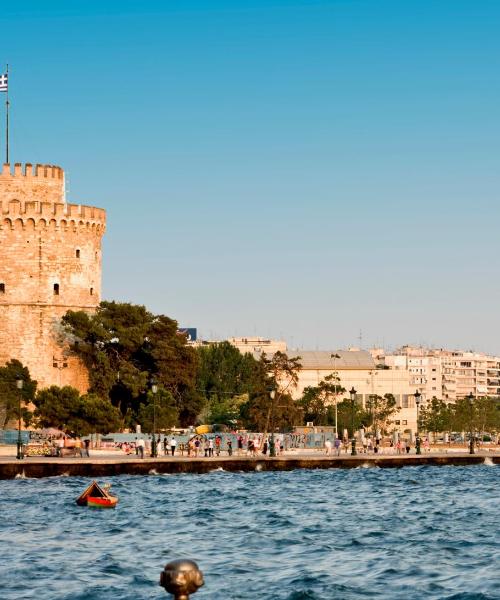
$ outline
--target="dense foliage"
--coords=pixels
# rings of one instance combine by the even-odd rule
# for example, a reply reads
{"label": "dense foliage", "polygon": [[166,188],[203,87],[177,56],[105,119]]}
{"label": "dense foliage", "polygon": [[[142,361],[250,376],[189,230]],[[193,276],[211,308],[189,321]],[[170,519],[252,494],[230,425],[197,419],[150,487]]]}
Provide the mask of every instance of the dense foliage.
{"label": "dense foliage", "polygon": [[309,386],[304,389],[303,395],[299,403],[304,413],[304,420],[307,422],[313,422],[318,425],[333,425],[335,422],[335,404],[340,403],[339,395],[343,394],[346,390],[340,384],[340,379],[336,373],[332,373],[324,378],[317,386]]}
{"label": "dense foliage", "polygon": [[433,433],[442,432],[464,432],[490,433],[500,431],[500,398],[485,397],[476,398],[471,401],[467,398],[460,399],[455,403],[448,403],[434,397],[420,409],[419,418],[419,430]]}
{"label": "dense foliage", "polygon": [[[0,368],[0,429],[4,428],[9,421],[18,420],[20,416],[26,425],[30,423],[32,415],[28,408],[28,404],[32,401],[35,395],[37,386],[37,382],[31,379],[28,368],[23,366],[20,361],[14,359],[9,361],[6,365]],[[16,383],[19,379],[23,381],[23,385],[22,389],[18,389]]]}
{"label": "dense foliage", "polygon": [[69,386],[62,387],[52,386],[38,392],[34,401],[36,406],[34,413],[34,423],[41,427],[53,427],[70,434],[85,435],[92,433],[107,433],[121,429],[123,425],[123,421],[120,411],[112,405],[109,399],[102,398],[95,394],[80,395],[79,391]]}
{"label": "dense foliage", "polygon": [[[275,353],[271,359],[262,354],[257,361],[250,353],[242,354],[228,342],[222,343],[199,348],[199,360],[198,391],[204,395],[206,402],[206,413],[202,419],[210,423],[215,423],[252,430],[268,430],[272,426],[281,429],[295,425],[301,421],[302,414],[299,406],[292,399],[290,393],[296,384],[298,371],[300,364],[297,358],[289,359],[286,355],[280,352]],[[274,400],[270,394],[274,389]]]}
{"label": "dense foliage", "polygon": [[96,313],[92,315],[82,312],[68,312],[62,320],[65,328],[72,340],[71,350],[82,358],[90,373],[90,392],[111,399],[113,405],[119,407],[127,425],[132,426],[139,418],[146,419],[144,405],[149,404],[148,393],[150,377],[154,377],[159,388],[168,393],[173,402],[171,415],[176,414],[181,425],[193,424],[203,406],[203,398],[196,390],[196,378],[198,366],[198,356],[195,350],[187,345],[185,336],[178,333],[177,322],[163,315],[154,315],[141,306],[126,303],[102,302]]}

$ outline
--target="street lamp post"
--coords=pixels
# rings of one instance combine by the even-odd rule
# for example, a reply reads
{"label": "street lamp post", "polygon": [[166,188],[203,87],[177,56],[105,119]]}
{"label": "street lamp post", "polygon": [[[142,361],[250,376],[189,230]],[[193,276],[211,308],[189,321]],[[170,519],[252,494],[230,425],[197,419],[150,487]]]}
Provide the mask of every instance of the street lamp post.
{"label": "street lamp post", "polygon": [[475,454],[474,446],[473,429],[473,410],[474,396],[472,392],[471,391],[467,397],[467,398],[469,402],[470,416],[470,420],[469,427],[470,431],[469,433],[470,437],[469,442],[469,454]]}
{"label": "street lamp post", "polygon": [[415,440],[416,448],[416,454],[419,455],[421,454],[421,444],[419,432],[419,408],[421,400],[421,393],[417,390],[414,394],[417,412],[416,419],[416,442]]}
{"label": "street lamp post", "polygon": [[[338,438],[338,421],[337,400],[337,380],[335,383],[335,437]],[[341,358],[339,354],[338,353],[334,353],[329,357],[333,359],[333,370],[335,374],[336,379],[337,378],[336,369],[336,360]]]}
{"label": "street lamp post", "polygon": [[22,415],[21,408],[22,410],[21,404],[23,384],[24,383],[22,379],[16,379],[16,385],[18,392],[18,427],[17,450],[16,459],[24,459],[23,446],[21,432],[21,421]]}
{"label": "street lamp post", "polygon": [[158,389],[156,383],[151,379],[151,391],[153,395],[153,429],[152,442],[151,455],[153,458],[157,458],[156,430],[156,397]]}
{"label": "street lamp post", "polygon": [[351,429],[352,433],[351,446],[351,455],[354,456],[357,454],[356,447],[356,442],[354,428],[354,411],[356,395],[356,391],[353,386],[349,392],[350,393],[351,405]]}
{"label": "street lamp post", "polygon": [[274,389],[270,391],[271,407],[271,420],[270,418],[271,426],[271,434],[269,446],[269,457],[275,457],[276,455],[275,445],[274,430],[274,401],[276,393]]}

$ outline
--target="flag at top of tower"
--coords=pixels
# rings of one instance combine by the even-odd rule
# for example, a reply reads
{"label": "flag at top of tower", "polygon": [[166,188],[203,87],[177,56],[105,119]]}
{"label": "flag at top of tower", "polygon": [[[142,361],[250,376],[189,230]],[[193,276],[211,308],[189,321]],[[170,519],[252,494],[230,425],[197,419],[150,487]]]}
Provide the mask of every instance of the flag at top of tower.
{"label": "flag at top of tower", "polygon": [[8,74],[6,73],[4,74],[0,74],[0,92],[7,92],[8,90]]}

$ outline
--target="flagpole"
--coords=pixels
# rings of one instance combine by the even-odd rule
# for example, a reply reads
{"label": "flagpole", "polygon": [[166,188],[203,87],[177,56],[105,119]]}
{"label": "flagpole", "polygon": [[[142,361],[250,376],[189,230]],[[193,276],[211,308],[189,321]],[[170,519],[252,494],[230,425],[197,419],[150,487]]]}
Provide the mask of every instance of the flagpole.
{"label": "flagpole", "polygon": [[9,161],[9,108],[10,102],[9,104],[8,87],[8,63],[6,67],[7,80],[6,103],[6,162],[8,165]]}

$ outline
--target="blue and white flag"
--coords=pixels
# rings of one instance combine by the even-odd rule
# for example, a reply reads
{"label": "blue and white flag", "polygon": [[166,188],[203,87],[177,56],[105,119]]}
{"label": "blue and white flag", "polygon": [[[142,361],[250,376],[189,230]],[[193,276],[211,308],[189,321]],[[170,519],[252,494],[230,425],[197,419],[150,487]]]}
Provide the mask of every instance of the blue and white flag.
{"label": "blue and white flag", "polygon": [[6,73],[4,74],[0,74],[0,92],[7,92],[8,90],[8,74]]}

